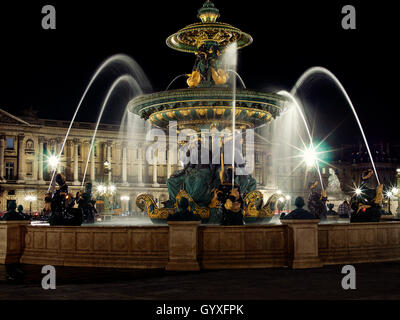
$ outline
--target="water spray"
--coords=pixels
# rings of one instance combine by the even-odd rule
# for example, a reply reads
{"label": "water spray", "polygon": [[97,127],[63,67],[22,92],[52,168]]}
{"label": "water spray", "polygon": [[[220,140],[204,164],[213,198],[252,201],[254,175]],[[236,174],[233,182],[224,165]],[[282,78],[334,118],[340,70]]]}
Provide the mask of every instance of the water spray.
{"label": "water spray", "polygon": [[[306,119],[298,101],[297,100],[294,96],[294,95],[284,90],[278,92],[278,94],[286,97],[290,98],[295,106],[301,117],[307,132],[309,138],[310,144],[310,146],[306,150],[304,154],[304,157],[309,156],[313,155],[313,158],[315,158],[315,149],[313,143],[312,136]],[[317,159],[313,160],[315,164],[319,177],[321,185],[321,188],[324,189],[324,186],[322,177]]]}
{"label": "water spray", "polygon": [[139,88],[139,86],[136,80],[130,75],[124,75],[119,77],[115,80],[107,93],[106,97],[104,98],[102,106],[97,120],[93,136],[91,142],[90,146],[83,176],[82,181],[81,187],[83,187],[85,181],[88,165],[93,147],[97,132],[99,124],[106,106],[112,94],[117,86],[122,82],[127,82],[131,87],[135,87]]}
{"label": "water spray", "polygon": [[[63,142],[59,153],[57,157],[60,159],[61,156],[68,137],[73,124],[83,102],[87,94],[93,83],[97,78],[102,71],[111,64],[118,62],[128,66],[133,75],[135,75],[143,85],[146,90],[151,90],[151,86],[149,82],[146,77],[141,70],[140,66],[131,58],[129,56],[122,54],[117,54],[112,56],[107,59],[98,67],[93,75],[90,80],[82,96],[74,113]],[[57,168],[53,169],[51,180],[47,192],[49,192],[53,182],[56,171]]]}
{"label": "water spray", "polygon": [[326,75],[333,80],[340,89],[345,97],[355,117],[363,138],[365,144],[374,170],[378,185],[380,185],[380,181],[378,175],[372,155],[363,129],[356,111],[346,91],[341,83],[334,74],[325,68],[321,67],[312,67],[304,72],[301,76],[297,81],[295,85],[291,91],[291,95],[294,96],[296,95],[297,91],[306,80],[313,74],[317,73],[321,73]]}

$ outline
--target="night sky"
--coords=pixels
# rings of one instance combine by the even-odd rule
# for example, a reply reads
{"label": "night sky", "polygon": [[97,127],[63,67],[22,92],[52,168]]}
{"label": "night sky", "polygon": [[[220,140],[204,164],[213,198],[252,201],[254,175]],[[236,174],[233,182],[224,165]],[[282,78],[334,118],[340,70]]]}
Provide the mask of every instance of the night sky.
{"label": "night sky", "polygon": [[[197,10],[203,4],[203,0],[177,1],[113,1],[81,1],[17,2],[2,3],[0,25],[1,38],[0,81],[0,107],[16,115],[23,115],[23,110],[31,107],[38,111],[39,117],[54,119],[71,119],[76,106],[92,74],[100,63],[112,54],[125,53],[135,59],[147,75],[155,91],[164,90],[171,80],[179,74],[191,72],[195,56],[172,50],[165,45],[165,38],[186,25],[197,21]],[[290,90],[300,75],[311,66],[323,66],[332,71],[342,82],[358,111],[368,137],[373,143],[382,140],[396,142],[399,104],[396,95],[398,91],[399,58],[397,10],[390,1],[371,2],[363,1],[237,1],[213,0],[214,4],[220,9],[220,21],[229,23],[252,35],[254,43],[240,51],[238,71],[249,89],[277,91],[281,89]],[[299,93],[309,113],[309,121],[315,124],[316,137],[322,137],[340,124],[329,141],[333,144],[357,142],[361,137],[349,108],[338,89],[324,77],[306,84]],[[78,120],[94,122],[107,87],[116,77],[109,71],[96,84],[91,91]],[[119,122],[127,101],[126,92],[122,89],[112,102],[103,122]],[[41,26],[41,9],[44,4],[54,4],[57,14],[57,30],[43,30]],[[355,5],[357,15],[357,30],[343,30],[341,26],[342,7],[347,4]],[[185,87],[185,81],[182,77],[172,88]]]}

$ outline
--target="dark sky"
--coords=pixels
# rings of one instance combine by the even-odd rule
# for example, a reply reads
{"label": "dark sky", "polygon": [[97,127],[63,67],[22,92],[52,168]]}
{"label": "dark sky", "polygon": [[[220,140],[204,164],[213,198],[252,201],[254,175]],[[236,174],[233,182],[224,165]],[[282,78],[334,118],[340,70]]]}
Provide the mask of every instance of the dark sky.
{"label": "dark sky", "polygon": [[[186,25],[197,21],[197,9],[202,6],[203,0],[177,1],[115,1],[38,1],[2,3],[0,25],[1,38],[0,81],[0,107],[14,114],[20,114],[24,108],[32,107],[37,110],[41,118],[70,119],[91,75],[102,61],[112,54],[124,53],[133,57],[143,69],[156,91],[165,89],[169,82],[177,75],[191,72],[194,56],[172,50],[165,45],[165,38]],[[332,71],[342,82],[357,109],[370,141],[389,140],[396,143],[399,103],[396,97],[398,91],[399,56],[397,11],[391,1],[254,1],[237,1],[215,0],[215,4],[221,11],[220,21],[229,23],[252,35],[254,40],[253,45],[240,50],[238,70],[248,88],[262,90],[290,89],[305,70],[313,66],[323,66]],[[310,122],[315,122],[316,134],[322,137],[342,122],[333,135],[336,144],[347,141],[352,142],[361,138],[349,108],[338,89],[327,80],[322,79],[306,84],[300,93],[309,115]],[[105,74],[92,89],[78,119],[85,121],[95,121],[99,106],[106,92],[106,87],[116,78],[111,74]],[[43,30],[41,26],[41,7],[46,4],[54,5],[57,12],[57,30]],[[113,102],[103,122],[118,122],[127,101],[123,89]],[[355,5],[357,15],[357,30],[343,30],[341,26],[342,7],[347,4]],[[180,79],[174,87],[185,87],[184,78]]]}

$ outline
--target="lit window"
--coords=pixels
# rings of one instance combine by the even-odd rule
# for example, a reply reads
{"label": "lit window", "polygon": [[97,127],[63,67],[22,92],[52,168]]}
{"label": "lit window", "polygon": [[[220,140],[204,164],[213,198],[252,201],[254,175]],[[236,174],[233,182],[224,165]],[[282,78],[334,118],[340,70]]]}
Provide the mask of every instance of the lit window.
{"label": "lit window", "polygon": [[5,171],[6,179],[8,180],[12,180],[14,177],[14,163],[12,162],[6,162]]}

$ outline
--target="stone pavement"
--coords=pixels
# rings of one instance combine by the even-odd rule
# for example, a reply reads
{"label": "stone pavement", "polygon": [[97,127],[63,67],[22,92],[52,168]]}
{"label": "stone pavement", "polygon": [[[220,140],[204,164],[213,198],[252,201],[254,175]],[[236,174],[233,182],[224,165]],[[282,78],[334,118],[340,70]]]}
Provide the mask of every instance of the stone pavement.
{"label": "stone pavement", "polygon": [[342,290],[341,285],[341,280],[344,276],[341,272],[341,266],[326,266],[322,268],[314,269],[293,270],[288,268],[241,270],[211,270],[189,273],[178,273],[161,270],[139,270],[63,267],[56,267],[57,286],[55,290],[45,290],[41,288],[41,266],[29,265],[21,265],[20,268],[24,273],[21,279],[14,281],[7,280],[5,266],[0,266],[0,300],[18,299],[31,300],[130,300],[134,299],[157,300],[241,300],[322,299],[400,299],[400,262],[388,262],[386,263],[364,264],[355,265],[356,271],[356,290]]}

